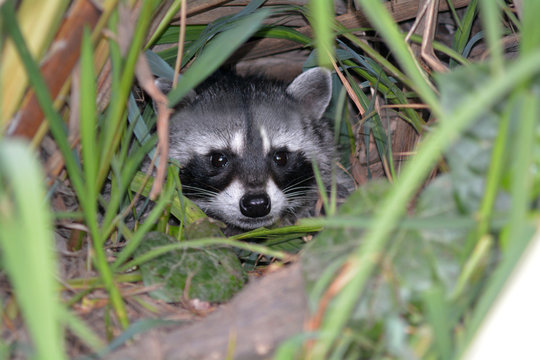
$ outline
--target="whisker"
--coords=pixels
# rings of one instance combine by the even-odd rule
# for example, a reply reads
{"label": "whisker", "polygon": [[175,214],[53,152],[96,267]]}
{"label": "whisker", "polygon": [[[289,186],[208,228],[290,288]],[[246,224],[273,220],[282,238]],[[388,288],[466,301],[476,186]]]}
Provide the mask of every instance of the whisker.
{"label": "whisker", "polygon": [[188,196],[197,196],[210,197],[214,197],[219,194],[218,193],[218,192],[213,191],[199,187],[188,185],[183,185],[183,189]]}
{"label": "whisker", "polygon": [[[295,188],[302,184],[312,180],[313,178],[314,180],[314,176],[310,176],[312,177],[305,178],[301,178],[301,180],[299,181],[294,181],[297,179],[292,179],[294,180],[290,183],[291,184],[287,186],[282,190],[285,192],[292,188]],[[310,185],[304,187],[308,188],[310,188],[313,186],[308,186]]]}

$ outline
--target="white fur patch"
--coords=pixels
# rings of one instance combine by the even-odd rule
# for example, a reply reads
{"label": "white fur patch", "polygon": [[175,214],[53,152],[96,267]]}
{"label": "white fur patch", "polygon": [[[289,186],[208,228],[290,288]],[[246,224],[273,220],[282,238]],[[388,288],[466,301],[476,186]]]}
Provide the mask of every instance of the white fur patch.
{"label": "white fur patch", "polygon": [[214,150],[227,148],[228,144],[224,137],[212,134],[204,134],[197,137],[188,137],[180,139],[171,138],[169,153],[169,158],[179,161],[181,165],[186,165],[194,155],[205,156]]}
{"label": "white fur patch", "polygon": [[269,196],[271,200],[271,211],[270,215],[276,219],[280,216],[281,212],[286,208],[287,204],[287,200],[284,194],[278,187],[272,179],[269,179],[266,185],[266,191]]}
{"label": "white fur patch", "polygon": [[317,157],[320,152],[320,148],[308,137],[301,131],[297,130],[291,130],[288,132],[277,132],[271,134],[271,138],[272,148],[277,149],[284,148],[291,152],[302,151],[309,159],[312,157]]}
{"label": "white fur patch", "polygon": [[209,210],[219,218],[228,223],[244,229],[253,229],[264,226],[268,226],[276,222],[279,218],[282,212],[287,206],[287,199],[283,193],[271,179],[267,183],[265,190],[270,198],[271,202],[271,210],[269,214],[263,217],[257,218],[251,218],[242,214],[240,210],[240,200],[246,194],[246,190],[239,180],[235,180],[222,191],[210,200],[203,201],[198,202],[199,206],[204,209]]}
{"label": "white fur patch", "polygon": [[300,146],[301,145],[305,146],[306,144],[303,133],[292,132],[287,134],[283,133],[274,133],[272,137],[272,147],[277,149],[282,148],[286,148],[290,151],[297,151],[301,149]]}
{"label": "white fur patch", "polygon": [[212,150],[226,148],[227,144],[224,138],[219,136],[213,136],[209,134],[202,136],[195,142],[191,142],[191,149],[198,154],[204,155],[208,154]]}
{"label": "white fur patch", "polygon": [[263,150],[264,154],[266,154],[270,151],[271,145],[271,143],[265,128],[262,125],[259,130],[263,145]]}
{"label": "white fur patch", "polygon": [[244,135],[240,132],[235,132],[231,140],[230,146],[232,151],[239,155],[243,154],[244,146]]}
{"label": "white fur patch", "polygon": [[239,206],[239,202],[245,192],[243,185],[237,180],[233,180],[223,191],[219,192],[217,196],[213,199],[213,205],[225,214],[234,217],[244,216],[240,213]]}

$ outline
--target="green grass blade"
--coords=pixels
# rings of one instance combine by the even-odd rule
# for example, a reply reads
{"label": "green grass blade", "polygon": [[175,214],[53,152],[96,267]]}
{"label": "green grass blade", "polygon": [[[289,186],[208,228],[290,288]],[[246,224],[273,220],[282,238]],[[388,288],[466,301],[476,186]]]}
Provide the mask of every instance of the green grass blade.
{"label": "green grass blade", "polygon": [[331,59],[334,58],[334,35],[332,30],[334,15],[333,2],[325,0],[311,0],[309,4],[311,12],[311,17],[310,21],[314,34],[316,47],[318,51],[317,53],[319,65],[324,67],[331,68]]}
{"label": "green grass blade", "polygon": [[[504,269],[512,272],[511,276],[502,289],[481,327],[475,336],[471,345],[463,355],[456,359],[468,360],[485,359],[534,359],[539,357],[537,330],[537,324],[536,319],[540,319],[540,292],[537,291],[538,275],[540,271],[540,233],[536,223],[537,228],[519,262],[513,269]],[[496,271],[496,276],[504,272]]]}
{"label": "green grass blade", "polygon": [[491,275],[487,285],[480,298],[471,316],[470,321],[467,325],[460,348],[458,350],[458,354],[462,354],[474,339],[477,332],[492,306],[495,302],[499,294],[507,282],[532,238],[532,230],[534,230],[531,225],[531,233],[521,233],[519,238],[514,238],[511,247],[506,251],[505,256],[500,264]]}
{"label": "green grass blade", "polygon": [[[411,218],[404,219],[399,222],[399,228],[408,230],[445,229],[471,229],[475,225],[475,221],[468,217],[429,217],[427,218]],[[299,224],[310,227],[338,228],[361,229],[368,229],[374,227],[376,223],[374,218],[365,216],[360,218],[351,216],[338,216],[327,218],[309,218],[301,219]]]}
{"label": "green grass blade", "polygon": [[146,31],[150,23],[157,1],[153,0],[144,0],[141,6],[140,15],[137,22],[129,50],[119,77],[119,83],[112,86],[117,88],[114,99],[111,99],[105,124],[103,131],[103,140],[101,143],[101,160],[98,172],[98,188],[100,188],[104,182],[109,171],[110,162],[122,134],[122,120],[125,119],[126,106],[129,94],[131,89],[134,76],[135,66],[143,44],[146,35]]}
{"label": "green grass blade", "polygon": [[168,252],[179,249],[194,248],[202,248],[212,246],[231,246],[240,249],[246,250],[278,259],[285,259],[289,257],[287,253],[270,249],[267,247],[256,244],[221,238],[200,238],[200,239],[185,241],[174,244],[156,247],[144,254],[134,259],[122,266],[119,270],[124,271],[135,266]]}
{"label": "green grass blade", "polygon": [[[72,184],[75,190],[80,197],[84,192],[81,170],[68,142],[67,137],[67,133],[62,119],[58,113],[54,110],[53,101],[50,95],[46,84],[38,66],[30,53],[17,23],[17,18],[13,6],[12,1],[7,1],[0,7],[2,18],[4,28],[10,36],[15,46],[27,73],[31,84],[35,92],[38,101],[44,113],[56,143],[62,154]],[[80,201],[84,201],[83,197]]]}
{"label": "green grass blade", "polygon": [[509,162],[513,165],[511,169],[511,187],[512,209],[508,226],[501,235],[501,244],[504,250],[511,246],[515,238],[520,236],[524,227],[528,222],[527,217],[529,210],[529,202],[531,201],[532,179],[532,175],[530,171],[533,165],[533,158],[535,135],[539,113],[537,101],[539,97],[526,92],[519,97],[523,97],[523,105],[521,109],[521,114],[514,151],[512,153],[514,158]]}
{"label": "green grass blade", "polygon": [[97,213],[98,215],[97,204],[98,191],[97,186],[97,168],[99,160],[99,154],[96,142],[97,113],[96,106],[96,90],[92,44],[90,31],[86,27],[83,34],[80,65],[80,121],[81,153],[83,164],[83,170],[86,190],[84,195],[86,199],[84,202],[85,205],[83,209],[87,225],[93,238],[101,245],[99,240]]}
{"label": "green grass blade", "polygon": [[533,51],[539,47],[540,43],[540,21],[538,21],[538,15],[540,12],[540,1],[523,1],[522,4],[523,8],[523,12],[521,40],[521,54],[527,54]]}
{"label": "green grass blade", "polygon": [[[110,159],[105,160],[99,153],[97,134],[96,87],[93,66],[93,54],[90,34],[87,30],[84,34],[81,52],[81,112],[80,116],[81,122],[81,136],[82,154],[84,163],[85,187],[85,193],[79,195],[87,224],[89,228],[95,255],[93,261],[102,278],[110,297],[111,303],[122,326],[127,327],[129,323],[122,296],[115,284],[112,271],[109,266],[103,245],[106,239],[98,224],[97,211],[98,190],[102,185],[102,180],[99,176],[98,164],[109,169]],[[112,144],[107,145],[99,144],[113,148]],[[106,126],[111,126],[109,121]]]}
{"label": "green grass blade", "polygon": [[312,39],[309,37],[292,28],[284,26],[268,26],[261,29],[254,34],[255,37],[271,38],[280,39],[284,39],[296,42],[302,44],[307,45],[312,43]]}
{"label": "green grass blade", "polygon": [[[265,0],[255,0],[249,2],[242,10],[234,15],[221,17],[206,26],[197,39],[185,50],[182,62],[182,67],[186,65],[196,54],[200,52],[203,47],[217,35],[237,27],[240,22],[245,22],[244,20],[254,14],[259,7],[263,4]],[[269,11],[267,8],[261,11]],[[176,54],[176,49],[173,53]]]}
{"label": "green grass blade", "polygon": [[458,301],[459,297],[465,296],[464,292],[468,290],[467,285],[473,280],[475,275],[479,273],[478,270],[484,266],[488,258],[493,247],[493,239],[488,235],[479,238],[475,238],[476,242],[475,248],[471,251],[469,251],[468,257],[463,265],[455,286],[450,295],[450,301]]}
{"label": "green grass blade", "polygon": [[386,58],[380,54],[368,44],[352,34],[345,33],[343,36],[354,43],[356,45],[369,56],[379,64],[385,68],[389,73],[397,79],[402,82],[409,87],[414,88],[413,82]]}
{"label": "green grass blade", "polygon": [[89,327],[79,318],[66,309],[62,309],[61,314],[61,318],[63,323],[82,341],[87,345],[95,352],[96,352],[105,347],[105,343],[93,332],[93,330]]}
{"label": "green grass blade", "polygon": [[409,76],[412,83],[411,86],[426,103],[430,106],[431,110],[436,117],[442,116],[442,109],[436,98],[435,94],[419,67],[403,37],[397,25],[390,15],[382,2],[369,0],[357,0],[356,2],[360,4],[363,10],[377,31],[379,31],[392,51],[397,60]]}
{"label": "green grass blade", "polygon": [[135,176],[136,172],[140,169],[140,166],[144,157],[155,145],[157,140],[154,136],[151,141],[149,141],[136,151],[130,154],[126,161],[121,163],[121,165],[116,166],[116,162],[113,158],[113,169],[117,167],[121,167],[121,171],[118,171],[118,176],[116,171],[113,171],[114,174],[113,181],[111,185],[111,193],[109,201],[106,206],[105,215],[102,221],[103,232],[103,236],[108,236],[113,231],[114,227],[119,219],[115,219],[116,216],[129,185]]}
{"label": "green grass blade", "polygon": [[441,356],[440,360],[446,360],[451,358],[452,350],[451,331],[450,327],[452,323],[448,311],[450,308],[449,304],[445,301],[445,296],[444,289],[440,286],[435,286],[427,290],[423,295],[423,300],[428,320],[433,332],[437,353]]}
{"label": "green grass blade", "polygon": [[[475,247],[478,240],[488,233],[490,222],[492,218],[495,202],[498,194],[505,163],[505,154],[507,151],[507,146],[509,135],[509,127],[512,114],[513,106],[508,106],[502,115],[492,152],[490,165],[487,173],[485,190],[478,215],[479,221],[475,232],[470,235],[465,247],[464,256],[469,256],[470,251]],[[511,98],[508,103],[510,104],[514,103]]]}
{"label": "green grass blade", "polygon": [[326,213],[330,215],[332,215],[329,201],[329,197],[327,191],[323,182],[321,174],[317,163],[315,158],[312,158],[312,168],[321,199],[323,203],[323,207]]}
{"label": "green grass blade", "polygon": [[171,184],[167,184],[162,195],[142,225],[128,242],[117,257],[113,265],[113,269],[118,269],[123,262],[131,256],[142,240],[146,233],[148,233],[161,215],[167,204],[169,204],[172,196],[174,193],[174,188]]}
{"label": "green grass blade", "polygon": [[[52,100],[38,66],[32,58],[28,50],[16,21],[16,17],[11,2],[6,2],[1,7],[2,19],[5,24],[21,58],[29,77],[31,83],[35,91],[37,99],[43,110],[48,121],[51,131],[64,159],[69,178],[77,194],[80,203],[83,210],[89,208],[86,203],[87,195],[80,168],[67,140],[67,134],[62,120],[58,113],[54,110]],[[103,248],[99,245],[100,239],[94,237],[95,263],[104,281],[107,285],[111,300],[120,321],[125,326],[129,325],[122,298],[112,279],[112,274],[108,266],[106,257]],[[129,91],[130,83],[126,85]],[[106,171],[110,167],[107,164]]]}
{"label": "green grass blade", "polygon": [[501,25],[502,19],[501,20],[500,1],[498,0],[480,0],[480,4],[481,8],[480,15],[482,22],[489,51],[490,51],[492,71],[496,74],[502,73],[504,64],[502,44],[500,40],[502,33]]}
{"label": "green grass blade", "polygon": [[217,69],[224,61],[262,25],[263,20],[270,15],[270,10],[262,9],[244,17],[236,22],[234,27],[217,35],[208,44],[196,60],[183,75],[178,84],[178,87],[174,89],[168,94],[169,102],[169,106],[173,107],[191,90]]}
{"label": "green grass blade", "polygon": [[455,110],[442,116],[438,127],[433,130],[418,147],[417,154],[406,164],[400,177],[377,209],[375,223],[363,239],[362,243],[349,259],[342,275],[344,279],[349,279],[341,292],[336,297],[332,306],[333,311],[328,311],[324,319],[322,330],[324,336],[314,348],[314,352],[319,358],[323,358],[328,352],[333,342],[339,335],[344,325],[349,318],[359,295],[362,291],[371,272],[376,264],[373,260],[383,251],[391,233],[406,210],[409,201],[430,171],[443,152],[473,120],[488,108],[494,105],[501,97],[518,84],[540,72],[540,48],[529,56],[521,58],[507,68],[505,76],[494,77],[487,82],[484,87],[472,94]]}
{"label": "green grass blade", "polygon": [[[180,30],[180,25],[168,25],[167,28],[160,37],[159,37],[154,45],[165,44],[175,44],[178,42]],[[197,40],[200,36],[204,29],[205,29],[206,25],[186,25],[185,42],[191,42]],[[172,49],[176,49],[175,47]]]}
{"label": "green grass blade", "polygon": [[[462,54],[469,40],[470,35],[472,30],[472,26],[478,9],[478,0],[472,0],[468,6],[461,22],[461,26],[457,28],[453,40],[453,49],[460,54]],[[457,65],[456,60],[452,59],[450,61],[450,66],[453,67]]]}
{"label": "green grass blade", "polygon": [[161,57],[155,53],[151,51],[146,51],[145,54],[147,60],[151,70],[153,74],[159,77],[163,77],[172,80],[174,76],[174,69],[165,61]]}
{"label": "green grass blade", "polygon": [[43,175],[39,170],[39,163],[27,146],[18,141],[0,140],[0,244],[2,248],[3,264],[8,274],[27,326],[35,345],[36,359],[65,359],[62,333],[59,320],[60,306],[56,291],[57,285],[55,278],[56,269],[54,237],[52,231],[52,218],[45,199],[45,193],[42,181]]}
{"label": "green grass blade", "polygon": [[[156,42],[166,30],[169,26],[169,24],[175,15],[177,15],[179,10],[181,6],[182,0],[175,0],[170,6],[167,12],[152,35],[151,39],[147,43],[144,49],[146,50]],[[178,39],[178,36],[175,38]]]}
{"label": "green grass blade", "polygon": [[[130,124],[133,124],[133,130],[128,134],[133,134],[140,144],[143,144],[150,139],[153,133],[151,127],[156,123],[148,121],[148,125],[144,119],[148,117],[146,115],[154,116],[154,113],[149,110],[141,114],[141,112],[133,94],[130,94],[128,102],[128,120]],[[152,158],[153,154],[149,157]],[[122,149],[126,149],[123,146]]]}

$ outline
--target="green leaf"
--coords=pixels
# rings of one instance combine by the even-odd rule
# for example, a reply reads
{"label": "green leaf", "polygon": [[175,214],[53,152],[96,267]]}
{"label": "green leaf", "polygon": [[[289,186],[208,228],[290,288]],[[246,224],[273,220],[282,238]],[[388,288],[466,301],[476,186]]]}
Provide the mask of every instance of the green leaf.
{"label": "green leaf", "polygon": [[314,34],[316,46],[318,50],[318,62],[320,66],[331,67],[331,59],[334,58],[334,35],[332,28],[334,18],[333,15],[334,11],[332,2],[325,0],[312,0],[309,2],[311,13],[311,17],[310,22],[312,26]]}
{"label": "green leaf", "polygon": [[[163,33],[156,42],[155,45],[177,43],[179,38],[180,26],[176,25],[168,25],[167,29]],[[205,29],[206,25],[187,25],[186,28],[185,41],[189,42],[197,40]]]}
{"label": "green leaf", "polygon": [[[312,288],[322,287],[325,285],[314,283],[323,275],[323,271],[332,271],[327,269],[332,268],[336,262],[342,262],[343,256],[347,255],[358,243],[353,239],[357,239],[361,236],[362,231],[358,229],[348,228],[340,229],[327,229],[317,235],[315,239],[307,245],[302,254],[301,259],[305,277],[308,282],[307,286],[308,290]],[[386,182],[370,182],[353,193],[341,207],[338,212],[340,216],[360,217],[372,213],[383,196],[387,193],[390,185]]]}
{"label": "green leaf", "polygon": [[438,348],[438,352],[443,360],[451,358],[452,351],[451,330],[451,325],[453,324],[448,313],[449,305],[445,300],[445,291],[441,287],[435,286],[428,290],[423,294],[423,298],[425,305],[426,311],[435,339],[435,343]]}
{"label": "green leaf", "polygon": [[368,18],[381,35],[392,50],[394,56],[409,76],[412,82],[412,87],[418,94],[430,107],[433,113],[437,116],[441,115],[441,110],[435,94],[433,90],[425,79],[417,64],[416,60],[412,56],[409,48],[405,42],[397,25],[382,2],[366,0],[357,0]]}
{"label": "green leaf", "polygon": [[[177,219],[181,221],[185,219],[188,224],[196,221],[202,218],[206,218],[207,216],[193,201],[182,195],[180,199],[175,193],[172,201],[171,208],[171,212]],[[130,185],[130,189],[133,191],[139,191],[146,175],[137,171]],[[153,178],[149,178],[142,191],[141,190],[141,195],[148,197],[153,184]]]}
{"label": "green leaf", "polygon": [[83,34],[83,38],[81,50],[80,75],[80,113],[79,111],[80,119],[81,152],[83,164],[83,172],[85,180],[85,199],[83,209],[87,226],[94,241],[101,245],[101,237],[98,230],[97,207],[98,192],[97,183],[97,175],[99,159],[99,153],[96,139],[97,129],[96,89],[94,68],[93,52],[90,31],[85,27]]}
{"label": "green leaf", "polygon": [[262,25],[263,20],[269,16],[271,12],[266,9],[261,9],[236,21],[234,26],[227,30],[215,36],[206,46],[197,59],[182,76],[177,88],[173,89],[168,95],[169,101],[169,105],[173,107],[191,90],[217,69],[224,61]]}
{"label": "green leaf", "polygon": [[[468,214],[477,211],[485,191],[485,177],[491,161],[491,154],[493,147],[493,142],[497,134],[498,124],[497,115],[492,111],[485,111],[468,127],[463,134],[446,153],[446,157],[450,166],[455,190],[462,211]],[[438,77],[438,81],[441,91],[441,101],[445,111],[454,111],[474,89],[482,86],[489,76],[485,67],[471,66],[458,69],[450,74]]]}
{"label": "green leaf", "polygon": [[540,2],[536,1],[523,1],[522,5],[523,7],[523,19],[522,21],[523,25],[521,37],[521,51],[523,54],[527,54],[537,49],[540,44],[540,23],[537,16],[540,10]]}
{"label": "green leaf", "polygon": [[491,59],[490,61],[493,73],[499,75],[503,73],[503,67],[504,63],[502,41],[501,43],[502,27],[502,14],[500,10],[501,2],[500,0],[480,0],[479,2],[481,11],[479,13],[485,34],[485,38],[490,54]]}
{"label": "green leaf", "polygon": [[264,27],[255,33],[254,36],[258,37],[269,38],[284,39],[294,41],[306,45],[310,44],[313,40],[311,38],[292,28],[284,26],[267,26],[269,27]]}
{"label": "green leaf", "polygon": [[[342,276],[350,281],[334,299],[334,306],[340,311],[328,312],[323,323],[322,329],[328,335],[321,339],[313,351],[320,353],[322,358],[330,348],[333,341],[342,332],[344,324],[348,321],[357,301],[358,294],[365,290],[368,279],[376,263],[372,260],[385,249],[393,230],[407,209],[407,205],[414,194],[439,158],[442,151],[446,150],[471,123],[489,107],[491,107],[513,88],[540,71],[540,50],[521,58],[508,66],[504,76],[495,77],[490,79],[481,90],[476,90],[466,99],[461,102],[461,106],[451,112],[441,114],[439,126],[428,135],[418,147],[416,154],[404,167],[400,177],[384,199],[379,203],[376,213],[377,219],[374,226],[365,235],[362,242],[350,255]],[[379,2],[371,2],[373,6]],[[440,104],[438,109],[442,112]]]}
{"label": "green leaf", "polygon": [[[190,248],[175,250],[162,255],[139,266],[146,286],[162,283],[162,287],[151,292],[153,296],[168,302],[176,302],[182,299],[184,295],[191,299],[198,299],[213,302],[222,302],[229,299],[242,288],[247,278],[234,252],[230,248]],[[153,232],[147,234],[136,252],[137,256],[144,254],[155,248],[170,244],[178,243],[175,239],[165,234]]]}
{"label": "green leaf", "polygon": [[21,308],[28,329],[36,349],[36,359],[64,359],[63,336],[60,325],[60,305],[56,291],[57,283],[55,279],[56,263],[51,216],[46,204],[42,172],[39,169],[39,163],[28,146],[20,141],[0,140],[0,244],[2,248],[3,266],[9,277],[15,296]]}
{"label": "green leaf", "polygon": [[[461,22],[461,26],[457,28],[453,40],[453,49],[462,55],[469,40],[472,29],[473,23],[476,17],[478,0],[472,0],[467,7],[466,11]],[[450,67],[455,67],[457,64],[456,60],[450,59]]]}

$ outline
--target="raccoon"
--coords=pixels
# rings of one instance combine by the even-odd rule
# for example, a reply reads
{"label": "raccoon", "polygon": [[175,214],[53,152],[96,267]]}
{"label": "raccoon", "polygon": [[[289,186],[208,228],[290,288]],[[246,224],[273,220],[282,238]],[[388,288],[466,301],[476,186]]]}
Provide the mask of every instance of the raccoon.
{"label": "raccoon", "polygon": [[[325,187],[330,189],[332,164],[337,158],[331,129],[323,114],[331,99],[331,73],[323,68],[313,68],[299,75],[288,85],[284,83],[255,76],[242,76],[232,73],[222,77],[215,77],[201,86],[175,109],[170,121],[170,157],[180,164],[180,177],[184,194],[191,199],[209,216],[222,221],[228,225],[229,233],[269,226],[279,221],[284,224],[293,224],[297,218],[313,215],[319,195],[312,165],[313,160],[318,165]],[[344,197],[352,188],[352,181],[340,172],[337,177],[338,193]],[[156,83],[165,94],[170,90],[170,82],[159,78]]]}

